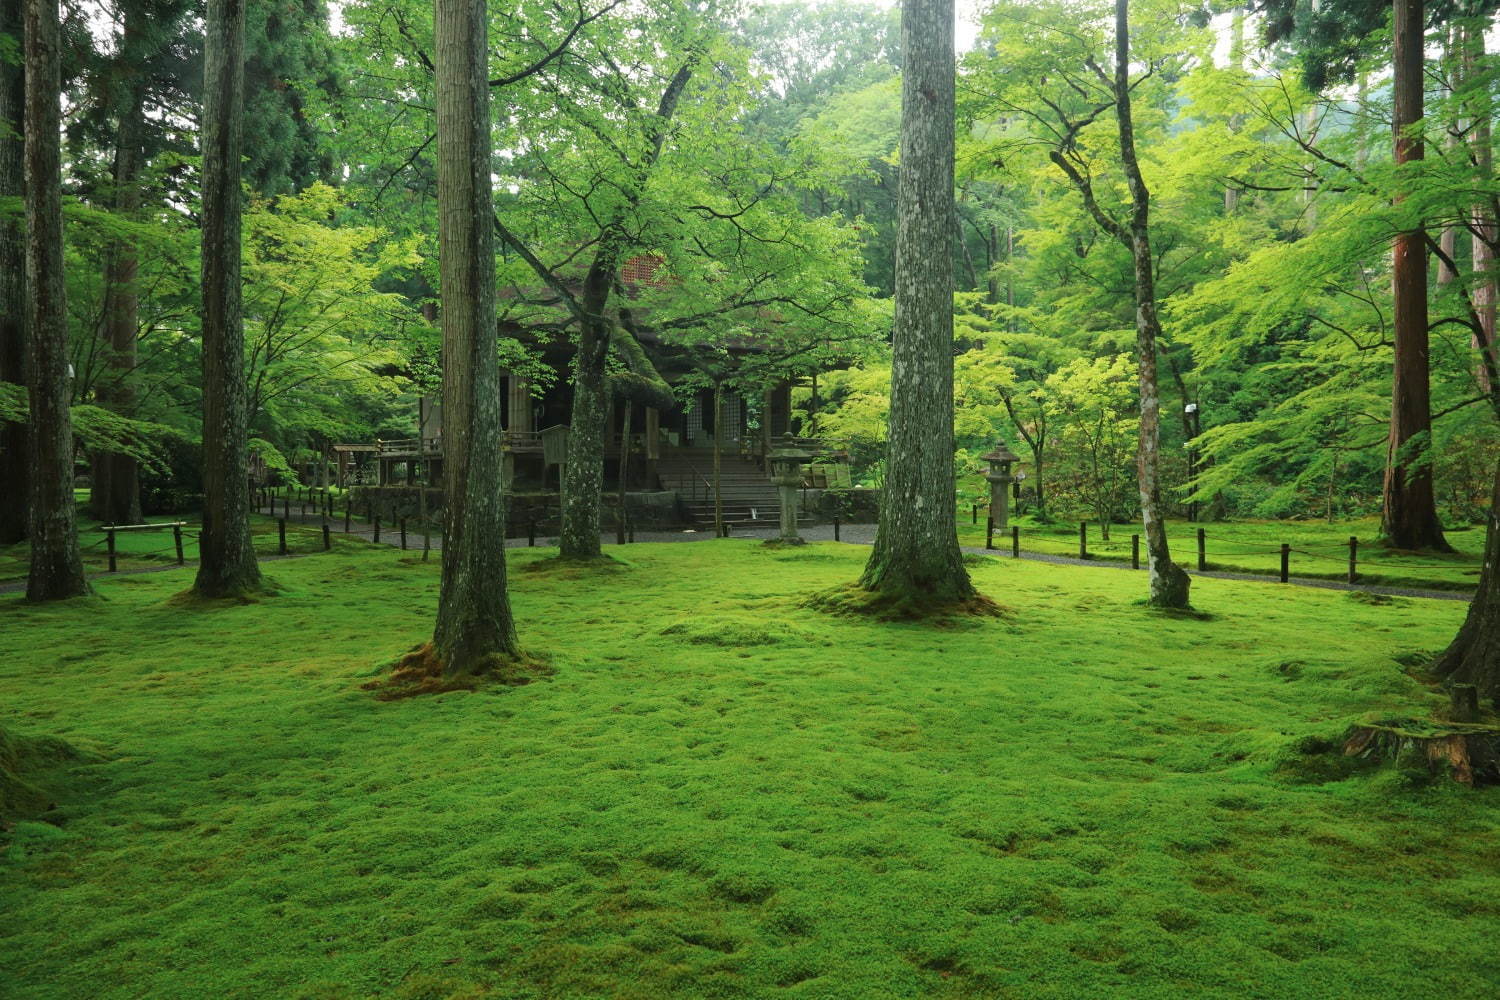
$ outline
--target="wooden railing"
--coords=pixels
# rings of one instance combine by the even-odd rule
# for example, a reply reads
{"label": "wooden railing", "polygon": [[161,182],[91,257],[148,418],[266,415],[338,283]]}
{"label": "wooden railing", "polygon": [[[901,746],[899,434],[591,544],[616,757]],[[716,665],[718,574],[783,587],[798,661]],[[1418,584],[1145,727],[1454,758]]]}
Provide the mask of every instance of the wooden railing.
{"label": "wooden railing", "polygon": [[[422,456],[442,457],[442,439],[439,435],[419,438],[376,440],[374,447],[377,456],[383,458]],[[501,449],[516,452],[542,452],[541,434],[534,432],[504,431],[502,435]]]}

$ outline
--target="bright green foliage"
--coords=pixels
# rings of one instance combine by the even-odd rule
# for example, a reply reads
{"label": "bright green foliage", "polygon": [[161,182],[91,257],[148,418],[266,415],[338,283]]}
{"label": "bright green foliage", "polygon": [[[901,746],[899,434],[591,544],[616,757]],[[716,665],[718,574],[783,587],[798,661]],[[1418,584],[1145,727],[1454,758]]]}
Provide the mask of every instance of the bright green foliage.
{"label": "bright green foliage", "polygon": [[797,607],[802,595],[853,577],[865,552],[826,544],[775,554],[734,539],[703,544],[631,547],[620,573],[528,572],[548,551],[518,553],[512,599],[556,674],[533,685],[382,704],[360,689],[377,657],[426,637],[436,595],[437,567],[372,548],[278,564],[283,593],[263,602],[189,615],[167,603],[183,574],[151,574],[104,583],[88,607],[33,608],[0,598],[0,683],[11,725],[98,745],[109,757],[60,789],[61,825],[23,823],[4,836],[0,976],[11,997],[182,995],[670,997],[1006,997],[1470,996],[1496,976],[1496,793],[1347,763],[1320,750],[1368,712],[1426,712],[1437,700],[1402,674],[1397,657],[1445,643],[1462,613],[1459,603],[1401,600],[1374,607],[1335,592],[1197,580],[1194,599],[1213,619],[1166,618],[1134,603],[1139,581],[1120,571],[976,561],[975,584],[1007,598],[1007,616],[944,630],[836,619]]}
{"label": "bright green foliage", "polygon": [[253,205],[245,215],[245,309],[246,371],[251,428],[294,442],[310,431],[324,438],[349,433],[359,422],[348,414],[353,400],[389,397],[398,387],[381,370],[397,364],[409,329],[424,322],[403,296],[375,291],[382,279],[417,268],[422,262],[413,239],[395,240],[378,228],[339,219],[347,211],[344,196],[326,185],[316,184],[300,194]]}
{"label": "bright green foliage", "polygon": [[1059,428],[1055,441],[1057,462],[1052,477],[1054,496],[1077,498],[1072,506],[1089,510],[1107,538],[1111,522],[1128,519],[1127,512],[1134,509],[1133,459],[1136,451],[1135,366],[1131,356],[1120,355],[1113,358],[1075,359],[1047,378],[1044,384],[1045,404],[1053,425]]}

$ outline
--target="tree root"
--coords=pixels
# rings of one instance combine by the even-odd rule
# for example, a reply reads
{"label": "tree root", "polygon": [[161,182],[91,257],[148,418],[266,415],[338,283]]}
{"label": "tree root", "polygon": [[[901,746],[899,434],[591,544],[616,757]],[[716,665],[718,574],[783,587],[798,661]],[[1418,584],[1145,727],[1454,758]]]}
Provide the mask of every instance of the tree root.
{"label": "tree root", "polygon": [[835,615],[865,617],[884,622],[906,622],[950,625],[964,619],[1005,617],[1006,610],[987,596],[977,593],[958,601],[939,600],[920,593],[908,592],[894,594],[867,589],[857,584],[849,584],[812,594],[801,602],[801,606]]}
{"label": "tree root", "polygon": [[361,685],[361,689],[375,692],[378,701],[391,701],[424,695],[476,690],[484,685],[521,686],[553,674],[552,668],[540,659],[525,655],[512,657],[496,654],[487,658],[480,668],[456,675],[449,675],[445,664],[436,654],[433,644],[429,642],[413,648],[397,660],[387,675]]}
{"label": "tree root", "polygon": [[561,578],[575,578],[591,574],[622,572],[630,568],[629,564],[606,554],[588,558],[578,558],[559,555],[541,559],[534,562],[518,563],[517,571],[521,573],[543,575],[555,575]]}

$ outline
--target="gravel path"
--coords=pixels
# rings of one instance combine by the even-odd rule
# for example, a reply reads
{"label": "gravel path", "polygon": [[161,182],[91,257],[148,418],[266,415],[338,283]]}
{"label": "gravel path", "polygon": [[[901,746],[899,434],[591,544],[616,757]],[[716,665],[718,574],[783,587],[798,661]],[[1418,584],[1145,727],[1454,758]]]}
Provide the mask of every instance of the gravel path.
{"label": "gravel path", "polygon": [[[1470,601],[1473,595],[1463,592],[1367,585],[1292,576],[1288,584],[1319,589],[1452,601]],[[1108,560],[1082,560],[1074,557],[1023,551],[1019,558],[1039,562],[1132,572],[1129,564]],[[669,543],[706,541],[714,539],[712,531],[672,530],[636,531],[635,542]],[[847,544],[872,545],[875,537],[875,525],[843,525],[839,533],[841,541]],[[1279,578],[1274,576],[1218,571],[1192,571],[1191,575],[1220,579],[1279,584]],[[159,572],[196,567],[195,561],[184,567],[168,565],[92,575],[91,579]],[[830,524],[801,527],[800,532],[808,541],[834,541],[834,529]],[[778,529],[767,527],[734,531],[734,537],[766,539],[776,536]],[[399,527],[382,525],[380,544],[400,546]],[[316,514],[303,515],[294,505],[288,523],[319,525],[322,519]],[[1009,548],[990,550],[965,545],[963,552],[1010,559]],[[373,540],[373,525],[354,521],[350,536]],[[408,550],[421,551],[422,534],[410,530],[407,539]],[[0,584],[0,594],[25,591],[24,581]],[[535,540],[538,547],[556,547],[556,537],[539,535]],[[601,541],[606,549],[615,547],[615,531],[601,533]],[[526,538],[513,538],[506,541],[507,548],[523,548],[529,546]],[[302,555],[260,556],[262,562],[306,557]],[[342,518],[337,516],[330,521],[335,534],[344,535]],[[431,550],[441,551],[441,536],[431,537]]]}

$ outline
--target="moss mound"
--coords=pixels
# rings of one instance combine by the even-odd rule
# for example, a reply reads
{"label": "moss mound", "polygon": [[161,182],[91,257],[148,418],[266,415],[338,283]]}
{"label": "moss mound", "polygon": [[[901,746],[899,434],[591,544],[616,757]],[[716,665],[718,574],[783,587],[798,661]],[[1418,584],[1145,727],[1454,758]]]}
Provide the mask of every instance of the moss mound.
{"label": "moss mound", "polygon": [[87,759],[91,756],[61,738],[19,736],[0,727],[0,828],[5,828],[19,820],[35,817],[49,810],[56,804],[55,791],[60,770],[70,763]]}
{"label": "moss mound", "polygon": [[768,620],[763,617],[739,616],[718,614],[709,618],[693,617],[681,619],[660,630],[660,635],[691,644],[725,648],[735,648],[782,645],[823,645],[827,641],[809,630],[783,620]]}

